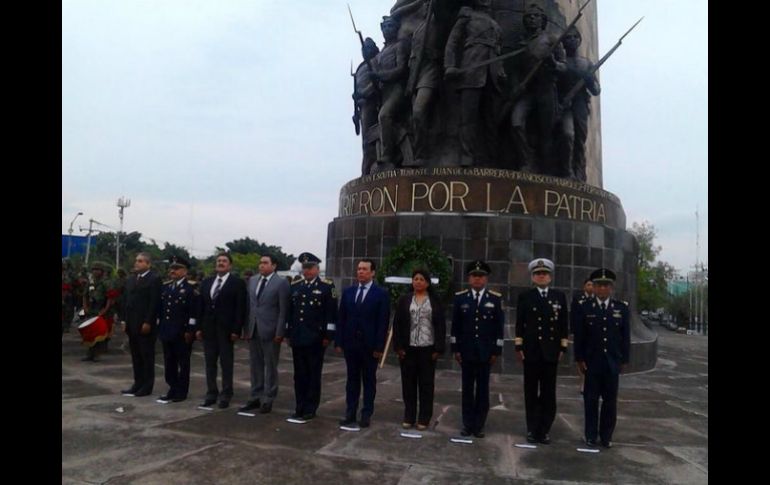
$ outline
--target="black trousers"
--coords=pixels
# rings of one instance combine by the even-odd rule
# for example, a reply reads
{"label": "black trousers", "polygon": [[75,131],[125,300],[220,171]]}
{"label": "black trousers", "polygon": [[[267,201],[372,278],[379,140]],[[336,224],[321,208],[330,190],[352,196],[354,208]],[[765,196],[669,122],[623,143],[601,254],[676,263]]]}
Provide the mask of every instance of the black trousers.
{"label": "black trousers", "polygon": [[132,333],[128,333],[130,352],[131,350],[134,381],[133,389],[137,393],[152,393],[154,385],[155,373],[155,346],[157,335],[154,331],[146,335]]}
{"label": "black trousers", "polygon": [[189,388],[190,374],[190,360],[192,344],[188,344],[181,338],[170,341],[161,340],[163,348],[164,357],[165,377],[166,382],[169,386],[168,398],[187,398]]}
{"label": "black trousers", "polygon": [[524,390],[527,431],[533,433],[536,437],[540,437],[550,432],[556,413],[556,385],[557,363],[552,363],[525,359],[523,363],[524,367]]}
{"label": "black trousers", "polygon": [[320,404],[322,371],[325,353],[325,349],[320,342],[314,345],[293,347],[292,353],[294,368],[295,411],[298,415],[315,414]]}
{"label": "black trousers", "polygon": [[373,357],[373,352],[362,347],[344,349],[347,371],[346,396],[346,418],[354,419],[357,413],[362,383],[363,385],[363,405],[361,411],[361,419],[369,419],[373,413],[376,390],[376,373],[379,360]]}
{"label": "black trousers", "polygon": [[[204,348],[207,388],[206,399],[216,399],[221,396],[221,400],[229,402],[233,395],[233,379],[234,345],[230,338],[230,330],[219,327],[215,327],[215,329],[204,332]],[[220,395],[217,385],[217,377],[218,371],[217,360],[220,364],[222,369],[222,390]]]}
{"label": "black trousers", "polygon": [[[606,359],[600,359],[596,364],[589,366],[586,375],[584,388],[585,434],[586,439],[596,440],[598,427],[598,437],[603,442],[610,442],[616,425],[617,409],[617,399],[619,383],[619,374],[612,371]],[[599,397],[602,399],[601,412],[599,413]]]}
{"label": "black trousers", "polygon": [[[434,393],[435,362],[432,358],[433,347],[414,347],[410,346],[406,350],[405,358],[400,361],[403,399],[405,404],[404,421],[412,424],[417,423],[428,425],[432,417]],[[417,414],[418,394],[419,396],[419,419]]]}
{"label": "black trousers", "polygon": [[461,364],[462,372],[462,409],[463,427],[470,432],[474,433],[483,430],[486,420],[489,408],[489,380],[491,367],[489,362],[471,362],[463,359]]}

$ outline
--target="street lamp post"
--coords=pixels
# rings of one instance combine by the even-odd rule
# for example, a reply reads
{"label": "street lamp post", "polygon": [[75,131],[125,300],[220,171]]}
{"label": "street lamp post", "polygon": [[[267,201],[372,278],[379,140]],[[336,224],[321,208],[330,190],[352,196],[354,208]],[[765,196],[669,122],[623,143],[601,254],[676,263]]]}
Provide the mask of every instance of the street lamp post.
{"label": "street lamp post", "polygon": [[73,229],[73,225],[76,219],[81,215],[83,215],[83,212],[78,212],[75,217],[74,217],[70,223],[68,232],[69,236],[68,239],[67,258],[69,258],[71,254],[72,239]]}
{"label": "street lamp post", "polygon": [[116,235],[116,266],[115,264],[116,271],[119,267],[120,249],[120,234],[123,229],[123,225],[124,209],[130,206],[131,200],[120,196],[116,204],[119,208],[120,228]]}

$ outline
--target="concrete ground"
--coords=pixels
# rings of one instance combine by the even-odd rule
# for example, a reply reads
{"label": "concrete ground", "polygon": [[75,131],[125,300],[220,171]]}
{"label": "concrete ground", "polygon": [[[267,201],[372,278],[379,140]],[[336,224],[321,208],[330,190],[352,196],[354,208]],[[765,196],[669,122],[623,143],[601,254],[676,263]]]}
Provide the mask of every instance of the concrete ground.
{"label": "concrete ground", "polygon": [[680,335],[660,329],[658,365],[652,372],[621,376],[618,419],[613,448],[592,455],[575,450],[582,445],[583,407],[576,376],[563,373],[558,380],[558,414],[551,433],[553,443],[533,449],[516,448],[514,443],[525,443],[523,387],[521,375],[493,375],[491,379],[491,406],[484,439],[476,439],[472,445],[449,442],[459,432],[461,392],[459,371],[437,370],[433,424],[420,440],[400,437],[403,409],[399,368],[387,365],[379,371],[375,409],[371,427],[358,433],[339,430],[337,423],[344,413],[345,361],[328,355],[324,370],[322,402],[318,418],[304,425],[291,425],[284,420],[293,410],[293,375],[289,347],[282,347],[279,394],[272,413],[251,418],[237,415],[237,407],[246,401],[249,387],[247,347],[236,345],[235,394],[230,409],[207,412],[196,409],[206,391],[202,347],[196,342],[192,359],[191,398],[181,403],[159,404],[154,400],[168,389],[163,378],[162,353],[156,355],[156,382],[153,396],[134,398],[121,396],[119,391],[131,385],[130,354],[119,349],[125,337],[117,334],[99,363],[81,362],[84,351],[74,328],[62,340],[62,484],[253,484],[360,483],[384,484],[589,483],[670,483],[685,484],[708,483],[708,337]]}

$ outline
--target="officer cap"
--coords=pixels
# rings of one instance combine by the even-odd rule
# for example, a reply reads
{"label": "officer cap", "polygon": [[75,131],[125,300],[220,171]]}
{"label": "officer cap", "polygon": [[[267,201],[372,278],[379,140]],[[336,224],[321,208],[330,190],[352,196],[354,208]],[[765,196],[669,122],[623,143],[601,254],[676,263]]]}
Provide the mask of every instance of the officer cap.
{"label": "officer cap", "polygon": [[489,265],[485,262],[481,260],[476,260],[469,263],[466,267],[466,274],[471,275],[487,275],[491,274],[491,269]]}
{"label": "officer cap", "polygon": [[616,274],[612,271],[606,268],[600,268],[591,273],[590,278],[595,283],[609,283],[613,284],[616,280]]}
{"label": "officer cap", "polygon": [[171,255],[168,260],[170,269],[171,268],[179,267],[183,267],[189,270],[190,263],[187,259],[180,255]]}
{"label": "officer cap", "polygon": [[311,253],[307,252],[304,252],[299,255],[298,260],[302,265],[303,268],[308,268],[318,264],[322,261],[319,258]]}
{"label": "officer cap", "polygon": [[545,271],[550,273],[554,271],[554,264],[551,260],[544,258],[538,258],[531,261],[528,266],[530,273],[533,273],[537,271]]}

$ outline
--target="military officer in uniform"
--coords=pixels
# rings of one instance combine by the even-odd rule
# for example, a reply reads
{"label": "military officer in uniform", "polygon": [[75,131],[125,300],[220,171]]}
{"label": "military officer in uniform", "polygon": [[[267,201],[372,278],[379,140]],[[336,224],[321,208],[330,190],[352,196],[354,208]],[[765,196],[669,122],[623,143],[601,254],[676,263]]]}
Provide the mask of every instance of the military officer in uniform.
{"label": "military officer in uniform", "polygon": [[190,371],[190,358],[195,330],[201,302],[200,293],[197,287],[189,283],[187,279],[187,274],[190,264],[188,260],[181,256],[177,255],[169,258],[169,274],[171,281],[165,282],[162,289],[161,298],[161,309],[159,317],[159,338],[162,344],[164,356],[165,379],[170,388],[166,394],[159,397],[161,401],[183,402],[188,396]]}
{"label": "military officer in uniform", "polygon": [[462,436],[468,436],[472,434],[478,438],[484,438],[484,426],[489,408],[489,378],[491,367],[502,352],[504,329],[504,314],[502,308],[502,294],[486,289],[488,276],[491,272],[489,265],[483,261],[477,260],[470,263],[465,269],[471,288],[456,293],[453,302],[453,312],[450,343],[451,349],[462,370],[462,417],[463,421]]}
{"label": "military officer in uniform", "polygon": [[[612,444],[612,436],[616,422],[619,376],[629,362],[630,340],[629,303],[611,298],[616,275],[610,269],[600,268],[591,274],[596,296],[583,303],[574,328],[574,350],[576,363],[586,375],[584,394],[585,422],[585,442],[590,446],[596,446],[598,437],[603,447],[610,448]],[[599,413],[599,400],[600,396],[602,400],[601,413]]]}
{"label": "military officer in uniform", "polygon": [[337,299],[335,286],[331,280],[318,278],[320,258],[308,252],[304,252],[297,257],[302,265],[303,278],[292,283],[288,319],[287,335],[292,351],[294,368],[295,412],[291,417],[296,420],[306,421],[315,417],[320,402],[322,370],[325,352],[328,345],[333,338],[336,327]]}
{"label": "military officer in uniform", "polygon": [[[570,333],[574,334],[575,323],[579,315],[580,309],[585,301],[594,297],[593,283],[590,277],[587,277],[583,282],[582,292],[574,295],[570,307]],[[581,396],[583,393],[585,375],[578,365],[578,374],[580,378],[579,387]]]}
{"label": "military officer in uniform", "polygon": [[529,263],[528,267],[535,287],[519,295],[517,309],[515,348],[518,358],[523,362],[524,372],[524,392],[528,442],[550,443],[549,433],[556,414],[556,380],[558,363],[567,350],[568,334],[568,312],[566,296],[563,292],[550,288],[555,263],[545,258],[537,258]]}

